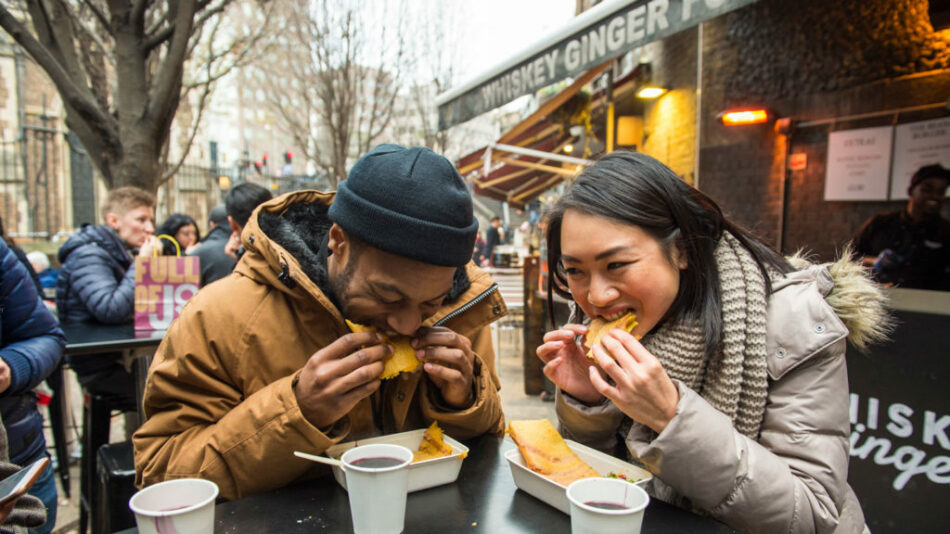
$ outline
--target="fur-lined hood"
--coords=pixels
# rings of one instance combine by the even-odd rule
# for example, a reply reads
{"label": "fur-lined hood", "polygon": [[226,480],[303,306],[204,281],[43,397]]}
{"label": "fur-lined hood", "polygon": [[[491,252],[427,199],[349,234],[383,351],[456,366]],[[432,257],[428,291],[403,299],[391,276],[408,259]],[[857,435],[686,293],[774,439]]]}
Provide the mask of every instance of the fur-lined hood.
{"label": "fur-lined hood", "polygon": [[809,261],[800,251],[787,259],[798,272],[787,275],[787,279],[774,282],[775,291],[805,274],[816,276],[819,287],[825,299],[848,330],[848,341],[856,348],[863,351],[869,346],[886,340],[893,329],[893,319],[886,309],[887,298],[881,286],[870,278],[861,264],[853,260],[850,249],[846,249],[838,260],[832,263],[817,265]]}

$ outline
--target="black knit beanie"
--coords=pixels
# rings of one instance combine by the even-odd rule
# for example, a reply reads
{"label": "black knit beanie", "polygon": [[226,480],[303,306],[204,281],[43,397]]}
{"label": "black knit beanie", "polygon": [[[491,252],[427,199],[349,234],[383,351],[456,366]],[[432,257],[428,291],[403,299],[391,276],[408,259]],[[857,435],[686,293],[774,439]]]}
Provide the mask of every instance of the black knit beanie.
{"label": "black knit beanie", "polygon": [[444,266],[462,266],[471,260],[478,224],[474,217],[471,196],[464,182],[452,164],[445,158],[424,147],[407,148],[393,144],[383,144],[372,149],[355,163],[346,179],[341,182],[329,210],[329,218],[350,234],[372,246],[393,254],[430,264]]}
{"label": "black knit beanie", "polygon": [[915,187],[923,181],[930,178],[938,178],[948,180],[950,180],[950,170],[943,167],[939,164],[932,164],[920,168],[913,174],[907,190],[909,196],[914,187]]}

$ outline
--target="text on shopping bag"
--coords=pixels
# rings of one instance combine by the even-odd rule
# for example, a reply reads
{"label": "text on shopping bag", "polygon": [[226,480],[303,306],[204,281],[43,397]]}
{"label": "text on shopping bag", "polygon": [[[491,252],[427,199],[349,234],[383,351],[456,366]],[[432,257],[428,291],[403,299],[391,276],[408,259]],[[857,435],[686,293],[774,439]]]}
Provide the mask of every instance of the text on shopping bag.
{"label": "text on shopping bag", "polygon": [[157,257],[136,258],[135,283],[135,329],[167,329],[174,318],[178,316],[183,306],[199,290],[200,274],[198,257],[178,257],[161,256]]}

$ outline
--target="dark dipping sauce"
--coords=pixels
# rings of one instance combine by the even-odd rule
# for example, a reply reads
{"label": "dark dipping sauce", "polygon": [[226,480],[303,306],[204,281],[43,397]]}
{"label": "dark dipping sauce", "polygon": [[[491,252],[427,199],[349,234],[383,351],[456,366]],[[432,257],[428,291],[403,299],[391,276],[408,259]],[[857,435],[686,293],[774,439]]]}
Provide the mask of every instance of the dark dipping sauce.
{"label": "dark dipping sauce", "polygon": [[369,457],[358,459],[352,462],[352,465],[363,468],[372,469],[387,468],[397,466],[405,462],[402,460],[390,457]]}
{"label": "dark dipping sauce", "polygon": [[625,510],[629,508],[621,504],[611,503],[607,502],[593,501],[585,502],[586,505],[597,508],[609,510]]}

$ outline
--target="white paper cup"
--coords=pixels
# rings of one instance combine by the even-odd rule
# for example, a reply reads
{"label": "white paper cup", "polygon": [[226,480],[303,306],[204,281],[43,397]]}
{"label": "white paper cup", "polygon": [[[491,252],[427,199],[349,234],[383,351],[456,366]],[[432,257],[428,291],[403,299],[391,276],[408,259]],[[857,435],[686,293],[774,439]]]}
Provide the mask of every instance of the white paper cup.
{"label": "white paper cup", "polygon": [[[607,478],[588,478],[576,481],[569,485],[566,492],[570,505],[572,534],[640,534],[644,511],[649,502],[649,496],[642,488],[627,481]],[[605,503],[614,507],[606,508]]]}
{"label": "white paper cup", "polygon": [[[413,453],[406,447],[389,444],[370,444],[356,447],[345,452],[341,458],[345,465],[344,469],[353,525],[355,534],[395,534],[403,531],[404,525],[409,471],[408,467],[413,458]],[[393,459],[392,465],[381,467],[375,467],[361,461],[381,458]]]}
{"label": "white paper cup", "polygon": [[214,532],[214,516],[215,502],[219,489],[215,483],[207,480],[186,478],[166,481],[144,488],[133,495],[129,502],[129,506],[134,513],[139,534],[163,534],[167,533],[186,534],[209,534]]}

